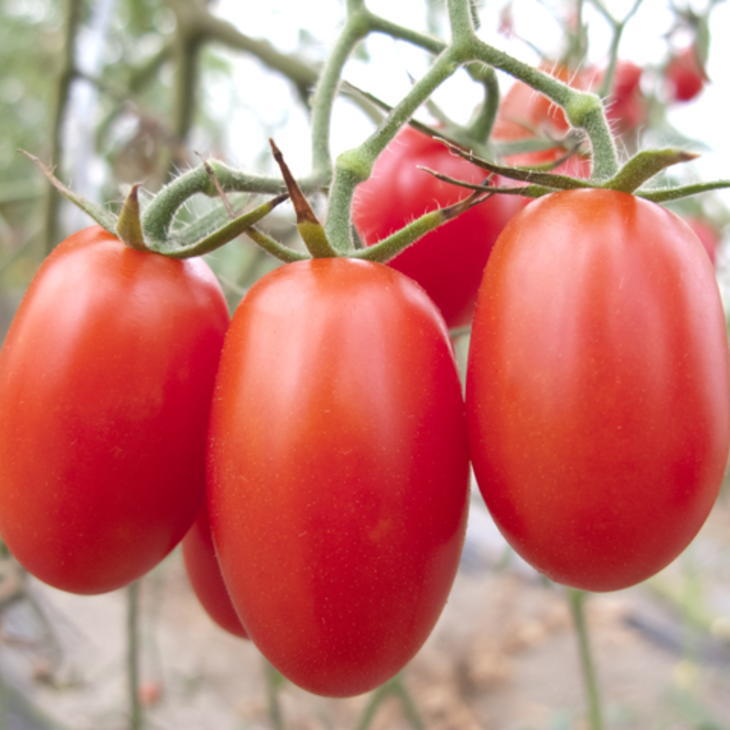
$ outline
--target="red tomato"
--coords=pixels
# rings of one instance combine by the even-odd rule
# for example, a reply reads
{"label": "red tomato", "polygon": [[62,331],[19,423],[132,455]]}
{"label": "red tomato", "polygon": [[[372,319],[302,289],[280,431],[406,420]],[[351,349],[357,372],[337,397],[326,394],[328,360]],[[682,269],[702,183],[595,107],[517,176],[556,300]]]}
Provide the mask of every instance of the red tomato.
{"label": "red tomato", "polygon": [[668,90],[671,98],[675,101],[690,101],[700,94],[707,80],[706,73],[699,60],[694,46],[688,46],[670,58],[664,72],[668,85]]}
{"label": "red tomato", "polygon": [[[571,127],[562,109],[547,97],[523,82],[515,81],[509,89],[500,103],[492,134],[495,141],[517,141],[546,136],[557,141],[564,137]],[[566,154],[566,148],[557,145],[546,149],[518,153],[508,156],[505,161],[514,166],[540,166],[554,163]],[[547,69],[553,76],[577,89],[586,89],[595,84],[596,72],[592,69],[573,71],[564,66],[557,65]],[[590,175],[590,159],[576,153],[554,169],[556,173],[585,178]],[[522,199],[522,208],[530,200]]]}
{"label": "red tomato", "polygon": [[[546,96],[522,81],[515,81],[501,100],[493,131],[494,138],[509,140],[527,139],[546,133],[556,138],[568,132],[570,127],[563,110]],[[562,65],[555,65],[551,67],[543,66],[542,70],[577,89],[587,89],[593,82],[595,75],[593,71],[573,71]]]}
{"label": "red tomato", "polygon": [[647,106],[640,87],[642,69],[632,62],[620,60],[616,66],[613,83],[613,87],[607,103],[607,116],[616,132],[625,134],[636,129],[646,121],[648,111]]}
{"label": "red tomato", "polygon": [[688,224],[699,238],[712,262],[716,263],[717,249],[720,242],[720,235],[718,231],[712,224],[705,220],[695,217],[690,217],[685,219]]}
{"label": "red tomato", "polygon": [[728,452],[730,395],[725,321],[713,269],[695,234],[676,215],[654,204],[621,192],[594,189],[554,193],[532,203],[508,225],[497,243],[481,285],[473,327],[467,379],[467,416],[472,460],[480,490],[499,528],[518,553],[552,580],[590,590],[614,590],[635,584],[663,568],[687,546],[706,518],[718,493]]}
{"label": "red tomato", "polygon": [[211,618],[223,629],[239,637],[247,638],[247,635],[234,609],[223,580],[210,533],[210,529],[206,513],[202,511],[183,540],[182,545],[184,563],[190,583],[200,603]]}
{"label": "red tomato", "polygon": [[314,694],[349,697],[372,689],[397,673],[413,656],[430,633],[444,605],[454,577],[462,545],[467,508],[468,456],[461,389],[446,328],[436,306],[413,281],[387,266],[357,259],[313,259],[282,266],[258,281],[239,305],[226,338],[211,418],[208,491],[211,530],[228,592],[252,641],[284,676]]}
{"label": "red tomato", "polygon": [[160,255],[132,250],[103,229],[93,226],[68,238],[47,258],[33,280],[17,312],[0,353],[0,534],[17,559],[38,578],[59,588],[78,593],[99,593],[121,587],[148,571],[172,549],[189,528],[200,505],[204,484],[206,429],[214,378],[229,314],[220,287],[203,260],[176,261]]}
{"label": "red tomato", "polygon": [[[557,140],[565,136],[570,127],[562,109],[548,98],[524,83],[517,81],[510,88],[501,102],[493,131],[494,139],[498,141],[512,141],[525,140],[542,135]],[[647,109],[640,87],[642,68],[631,62],[622,60],[617,62],[612,90],[607,103],[607,117],[617,132],[623,134],[633,131],[646,120]],[[549,69],[552,75],[577,89],[586,90],[597,90],[604,75],[593,67],[573,71],[559,64]],[[553,163],[567,152],[561,145],[546,149],[510,155],[507,159],[508,164],[523,166],[534,166]],[[590,161],[587,157],[576,154],[556,168],[556,172],[576,177],[588,177],[590,173]]]}
{"label": "red tomato", "polygon": [[[458,202],[469,194],[468,190],[438,180],[417,166],[425,166],[455,178],[474,183],[483,182],[489,173],[448,151],[444,144],[408,126],[400,132],[377,159],[371,177],[357,187],[353,207],[353,223],[366,245],[372,245],[428,211]],[[427,234],[392,260],[389,265],[416,280],[438,305],[448,325],[453,327],[465,324],[470,320],[481,274],[495,239],[507,221],[522,206],[519,199],[504,195],[496,195]]]}

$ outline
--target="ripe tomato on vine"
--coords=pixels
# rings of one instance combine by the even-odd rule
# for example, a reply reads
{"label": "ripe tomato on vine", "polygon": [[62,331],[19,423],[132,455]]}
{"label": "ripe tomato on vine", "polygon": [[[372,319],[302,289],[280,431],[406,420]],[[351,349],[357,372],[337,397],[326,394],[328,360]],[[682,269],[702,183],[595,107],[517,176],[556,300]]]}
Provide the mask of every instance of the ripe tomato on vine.
{"label": "ripe tomato on vine", "polygon": [[[377,159],[370,178],[357,187],[352,210],[353,223],[366,245],[372,245],[427,211],[453,204],[466,197],[467,192],[456,186],[439,180],[418,167],[426,167],[468,182],[482,183],[488,175],[484,170],[451,153],[443,142],[408,126],[399,133]],[[468,323],[471,317],[479,281],[494,241],[504,226],[523,204],[518,197],[495,195],[424,236],[389,262],[390,266],[409,276],[420,284],[439,307],[448,325],[454,327]]]}
{"label": "ripe tomato on vine", "polygon": [[214,378],[229,317],[222,290],[207,264],[200,259],[181,261],[132,249],[97,226],[76,233],[57,246],[36,274],[21,303],[0,352],[0,534],[16,558],[36,577],[61,589],[79,593],[100,593],[124,586],[153,568],[181,539],[194,519],[203,493],[206,429]]}
{"label": "ripe tomato on vine", "polygon": [[666,209],[628,194],[611,190],[590,189],[553,193],[529,205],[505,229],[486,268],[475,313],[469,357],[466,398],[472,460],[476,478],[489,510],[509,542],[529,563],[558,582],[590,590],[615,590],[640,582],[668,564],[687,546],[704,522],[718,493],[727,459],[730,436],[730,395],[725,320],[712,266],[700,241],[683,221]]}
{"label": "ripe tomato on vine", "polygon": [[257,281],[238,306],[227,334],[217,382],[210,427],[208,502],[211,530],[225,584],[238,615],[255,645],[283,675],[311,692],[331,696],[349,696],[370,690],[394,676],[422,645],[442,611],[458,565],[467,514],[468,455],[461,389],[444,321],[433,303],[413,280],[382,264],[343,258],[321,258],[284,265]]}

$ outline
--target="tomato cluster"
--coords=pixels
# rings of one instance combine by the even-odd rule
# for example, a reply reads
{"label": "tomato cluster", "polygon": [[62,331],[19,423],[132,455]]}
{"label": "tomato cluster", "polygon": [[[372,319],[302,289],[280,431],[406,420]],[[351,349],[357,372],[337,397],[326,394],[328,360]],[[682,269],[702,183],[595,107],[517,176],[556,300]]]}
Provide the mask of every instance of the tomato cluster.
{"label": "tomato cluster", "polygon": [[[631,586],[663,568],[691,542],[712,507],[723,475],[730,441],[730,391],[725,323],[711,260],[696,231],[669,210],[626,193],[599,188],[552,193],[529,204],[498,194],[417,242],[388,266],[354,258],[318,258],[282,265],[253,284],[230,319],[219,284],[202,259],[182,261],[132,249],[98,227],[85,230],[65,240],[43,264],[21,304],[0,352],[0,534],[20,562],[41,580],[70,592],[97,593],[124,586],[152,568],[180,541],[191,586],[211,618],[232,634],[249,638],[286,677],[314,693],[343,697],[373,689],[397,673],[422,646],[443,609],[457,569],[466,523],[470,462],[486,505],[511,546],[538,570],[558,582],[597,591]],[[417,169],[420,164],[475,182],[485,173],[421,132],[408,128],[399,134],[356,195],[353,220],[365,244],[373,244],[428,208],[451,204],[465,194]],[[568,131],[565,117],[543,97],[516,84],[501,108],[494,134],[511,141],[549,125],[553,132]],[[614,107],[631,126],[639,75],[632,67],[619,66]],[[473,323],[464,396],[446,326]],[[562,153],[553,148],[532,154],[531,163],[556,162]],[[588,160],[577,155],[569,172],[587,175]],[[573,79],[588,89],[594,79]]]}
{"label": "tomato cluster", "polygon": [[100,228],[89,228],[65,240],[44,263],[28,289],[5,340],[0,358],[0,534],[20,562],[41,580],[69,592],[96,593],[122,587],[155,566],[182,538],[185,566],[195,593],[214,621],[233,634],[250,637],[283,673],[302,686],[325,695],[353,695],[370,689],[389,679],[415,654],[432,629],[444,605],[457,568],[466,523],[469,464],[461,387],[445,323],[435,304],[413,280],[385,265],[349,259],[317,259],[283,266],[257,282],[230,321],[220,287],[202,259],[180,261],[130,248]]}

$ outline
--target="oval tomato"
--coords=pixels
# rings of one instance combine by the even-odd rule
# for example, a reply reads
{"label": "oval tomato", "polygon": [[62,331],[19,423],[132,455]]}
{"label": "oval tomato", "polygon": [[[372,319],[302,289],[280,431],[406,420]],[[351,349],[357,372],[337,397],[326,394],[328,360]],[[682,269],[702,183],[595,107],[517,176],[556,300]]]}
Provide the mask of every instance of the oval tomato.
{"label": "oval tomato", "polygon": [[182,541],[183,558],[187,575],[194,592],[199,601],[212,620],[223,629],[236,636],[247,638],[247,635],[232,604],[223,580],[211,536],[207,514],[202,511]]}
{"label": "oval tomato", "polygon": [[700,94],[707,80],[706,72],[700,63],[695,46],[688,46],[672,56],[666,66],[664,73],[667,82],[669,97],[675,101],[683,102],[692,100]]}
{"label": "oval tomato", "polygon": [[443,607],[455,575],[463,539],[467,506],[468,456],[461,389],[447,332],[436,306],[415,282],[386,266],[357,259],[313,259],[282,266],[256,282],[238,307],[226,337],[211,418],[208,494],[211,530],[228,592],[252,641],[284,676],[311,692],[331,696],[355,695],[376,687],[398,672],[427,638]]}
{"label": "oval tomato", "polygon": [[32,281],[12,323],[0,354],[0,534],[17,559],[38,578],[59,588],[77,593],[98,593],[121,587],[148,571],[173,548],[190,526],[202,500],[205,475],[205,438],[213,384],[228,315],[221,288],[203,260],[176,261],[160,255],[133,250],[100,228],[93,226],[68,238],[47,258]]}
{"label": "oval tomato", "polygon": [[[425,166],[455,178],[474,183],[482,183],[488,175],[486,171],[450,152],[443,143],[411,127],[407,127],[400,131],[377,159],[370,178],[357,186],[352,211],[353,223],[365,244],[372,245],[426,212],[458,202],[470,193],[463,188],[439,180],[417,166]],[[522,204],[518,197],[496,195],[430,232],[390,261],[389,265],[417,281],[439,307],[448,325],[452,327],[465,324],[470,320],[481,275],[494,241],[506,223]]]}
{"label": "oval tomato", "polygon": [[580,190],[551,194],[530,204],[503,232],[486,269],[477,304],[469,356],[466,399],[472,461],[479,486],[490,511],[507,540],[531,564],[555,581],[591,590],[616,590],[637,583],[664,567],[684,549],[702,525],[718,493],[728,452],[730,399],[725,321],[712,266],[697,238],[679,217],[656,205],[624,193],[605,190]]}

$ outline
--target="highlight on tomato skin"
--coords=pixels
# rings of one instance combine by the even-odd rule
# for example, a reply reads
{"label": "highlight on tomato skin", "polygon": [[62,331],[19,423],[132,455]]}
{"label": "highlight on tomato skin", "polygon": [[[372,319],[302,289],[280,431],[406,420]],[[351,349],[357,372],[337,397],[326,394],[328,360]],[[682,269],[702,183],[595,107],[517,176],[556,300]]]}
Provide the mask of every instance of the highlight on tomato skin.
{"label": "highlight on tomato skin", "polygon": [[201,260],[178,261],[156,254],[133,250],[98,226],[77,232],[58,245],[36,273],[14,317],[0,353],[0,534],[12,553],[27,570],[41,580],[63,590],[83,594],[100,593],[120,588],[146,573],[177,545],[194,520],[204,490],[206,431],[215,374],[229,317],[223,293],[209,266]]}
{"label": "highlight on tomato skin", "polygon": [[415,282],[390,267],[360,260],[327,258],[287,264],[264,276],[251,288],[234,313],[221,360],[211,417],[208,471],[208,507],[212,534],[224,579],[232,601],[253,643],[286,678],[312,693],[334,697],[352,696],[371,690],[391,678],[415,655],[439,619],[455,576],[463,542],[468,502],[468,454],[461,387],[445,323],[433,302]]}
{"label": "highlight on tomato skin", "polygon": [[730,436],[728,349],[724,315],[713,267],[699,240],[679,217],[656,204],[613,190],[581,190],[551,194],[530,204],[504,230],[486,267],[475,314],[467,373],[466,402],[472,463],[479,488],[496,523],[515,550],[538,570],[557,582],[594,591],[616,590],[636,584],[662,569],[682,552],[700,529],[715,501],[726,466]]}
{"label": "highlight on tomato skin", "polygon": [[193,590],[201,605],[213,621],[222,629],[240,638],[249,638],[232,604],[223,580],[211,536],[207,514],[202,509],[196,520],[182,541],[182,547],[185,570]]}
{"label": "highlight on tomato skin", "polygon": [[[470,191],[455,185],[441,181],[418,167],[427,167],[458,179],[474,183],[483,183],[488,175],[486,171],[450,152],[444,143],[410,127],[404,127],[377,158],[370,178],[356,187],[352,210],[353,224],[366,245],[372,245],[426,212],[455,203],[467,197]],[[425,235],[393,259],[387,264],[418,282],[438,306],[449,327],[464,325],[470,321],[481,274],[496,237],[507,222],[523,205],[518,196],[495,195]]]}

